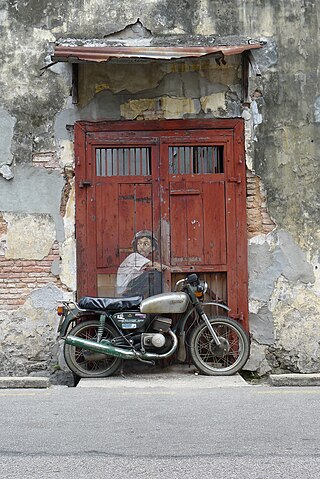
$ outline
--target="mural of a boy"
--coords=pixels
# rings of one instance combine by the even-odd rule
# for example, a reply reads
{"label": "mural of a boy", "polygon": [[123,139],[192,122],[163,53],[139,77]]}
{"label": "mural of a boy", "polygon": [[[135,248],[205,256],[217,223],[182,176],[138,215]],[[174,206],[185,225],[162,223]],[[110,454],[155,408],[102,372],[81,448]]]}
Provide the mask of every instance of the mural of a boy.
{"label": "mural of a boy", "polygon": [[151,231],[147,230],[142,230],[136,233],[132,241],[133,253],[129,254],[120,265],[117,272],[117,294],[124,296],[135,295],[137,294],[146,297],[152,294],[159,294],[162,290],[162,275],[161,271],[167,267],[154,260],[158,252],[158,241]]}

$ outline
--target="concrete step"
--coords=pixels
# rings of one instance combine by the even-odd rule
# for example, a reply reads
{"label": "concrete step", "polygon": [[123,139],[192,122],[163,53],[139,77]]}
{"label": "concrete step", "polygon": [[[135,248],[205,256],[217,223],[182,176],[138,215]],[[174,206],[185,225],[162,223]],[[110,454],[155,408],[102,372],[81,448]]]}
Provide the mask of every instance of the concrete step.
{"label": "concrete step", "polygon": [[32,377],[30,376],[24,377],[0,377],[0,389],[4,389],[31,388],[35,389],[44,388],[49,388],[51,384],[49,378],[43,377]]}
{"label": "concrete step", "polygon": [[302,386],[320,386],[320,373],[301,374],[299,373],[292,373],[288,374],[270,375],[269,379],[272,386],[280,387],[293,386],[299,387]]}

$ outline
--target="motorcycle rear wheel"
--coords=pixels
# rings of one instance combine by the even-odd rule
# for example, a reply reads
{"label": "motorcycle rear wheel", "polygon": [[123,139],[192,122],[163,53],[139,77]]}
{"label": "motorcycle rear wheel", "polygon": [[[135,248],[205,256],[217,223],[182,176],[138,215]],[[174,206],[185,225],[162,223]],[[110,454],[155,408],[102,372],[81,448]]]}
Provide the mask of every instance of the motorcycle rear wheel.
{"label": "motorcycle rear wheel", "polygon": [[202,374],[209,375],[228,376],[236,373],[244,366],[249,356],[250,348],[249,339],[247,334],[237,322],[226,317],[221,316],[209,319],[211,324],[222,344],[222,348],[217,347],[206,324],[202,321],[192,332],[190,338],[190,352],[192,361]]}
{"label": "motorcycle rear wheel", "polygon": [[[67,365],[72,372],[77,376],[81,378],[98,378],[110,376],[116,372],[121,367],[121,359],[100,353],[97,353],[65,343],[64,346],[64,357]],[[92,320],[79,323],[68,333],[71,335],[94,341],[97,339],[98,329],[100,322],[97,320]],[[116,330],[110,325],[106,324],[104,328],[103,339],[111,339],[117,336]]]}

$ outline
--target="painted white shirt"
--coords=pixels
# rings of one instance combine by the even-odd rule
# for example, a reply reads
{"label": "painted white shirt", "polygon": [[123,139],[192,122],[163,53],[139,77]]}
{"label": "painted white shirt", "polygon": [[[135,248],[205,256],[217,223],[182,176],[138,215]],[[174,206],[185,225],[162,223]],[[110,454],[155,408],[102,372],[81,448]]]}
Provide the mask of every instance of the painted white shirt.
{"label": "painted white shirt", "polygon": [[142,273],[145,267],[151,261],[144,256],[140,254],[135,252],[130,254],[120,265],[117,272],[117,293],[120,294],[125,290],[130,281],[140,276]]}

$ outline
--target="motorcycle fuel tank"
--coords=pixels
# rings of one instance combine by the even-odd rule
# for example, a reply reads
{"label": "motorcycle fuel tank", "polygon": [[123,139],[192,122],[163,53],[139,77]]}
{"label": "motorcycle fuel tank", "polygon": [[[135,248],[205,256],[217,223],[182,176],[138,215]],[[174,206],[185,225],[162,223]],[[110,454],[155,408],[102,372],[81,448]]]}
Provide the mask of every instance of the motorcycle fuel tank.
{"label": "motorcycle fuel tank", "polygon": [[183,292],[172,292],[170,293],[164,293],[152,296],[143,300],[140,305],[140,311],[143,313],[181,313],[185,312],[189,303],[189,298],[187,294]]}

